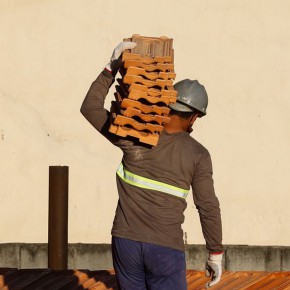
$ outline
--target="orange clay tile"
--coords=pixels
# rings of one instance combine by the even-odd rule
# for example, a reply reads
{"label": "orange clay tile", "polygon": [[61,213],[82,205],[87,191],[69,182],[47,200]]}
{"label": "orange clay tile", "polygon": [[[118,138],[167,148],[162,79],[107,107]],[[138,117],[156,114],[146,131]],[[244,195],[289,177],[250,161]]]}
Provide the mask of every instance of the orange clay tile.
{"label": "orange clay tile", "polygon": [[122,55],[122,61],[131,60],[136,60],[140,61],[145,64],[156,64],[160,63],[161,64],[165,64],[167,63],[172,64],[173,62],[173,58],[169,56],[160,56],[152,58],[148,57],[142,57],[138,54],[128,53],[129,52],[124,52]]}
{"label": "orange clay tile", "polygon": [[119,126],[115,125],[112,124],[109,129],[110,132],[120,136],[123,137],[131,136],[136,138],[139,139],[140,142],[155,146],[157,145],[159,139],[159,135],[157,134],[152,134],[148,132],[140,131],[134,130],[136,129],[128,128],[123,126]]}
{"label": "orange clay tile", "polygon": [[145,114],[141,114],[143,113],[139,110],[131,107],[129,107],[124,111],[123,111],[122,115],[132,118],[133,117],[137,117],[141,119],[142,121],[146,122],[151,123],[155,122],[160,125],[171,122],[170,121],[170,117],[157,115]]}
{"label": "orange clay tile", "polygon": [[123,82],[126,84],[139,83],[148,87],[149,88],[156,87],[156,86],[161,88],[163,89],[167,86],[171,86],[173,85],[173,81],[171,80],[167,80],[157,79],[154,81],[149,80],[145,79],[140,76],[130,75],[126,74],[124,78],[123,77]]}
{"label": "orange clay tile", "polygon": [[176,101],[176,97],[169,97],[165,96],[155,97],[150,96],[145,92],[133,90],[131,90],[128,96],[129,99],[136,100],[144,99],[148,101],[149,103],[153,104],[162,103],[166,105],[168,105],[171,103],[175,103]]}
{"label": "orange clay tile", "polygon": [[147,56],[151,57],[160,56],[172,56],[172,58],[174,53],[173,46],[173,39],[171,39],[165,36],[157,37],[150,37],[142,36],[138,34],[134,34],[131,38],[133,42],[137,43],[137,46],[130,51],[134,54],[139,54],[142,56]]}
{"label": "orange clay tile", "polygon": [[132,107],[140,110],[142,113],[147,114],[156,114],[165,116],[169,116],[168,115],[171,109],[165,106],[161,107],[156,105],[152,105],[150,106],[140,103],[142,102],[131,100],[126,98],[122,100],[121,107],[125,109],[129,107]]}
{"label": "orange clay tile", "polygon": [[83,284],[85,281],[89,280],[89,278],[88,274],[78,270],[75,270],[74,273],[74,277],[75,275],[78,279],[78,281],[79,285]]}
{"label": "orange clay tile", "polygon": [[136,129],[136,130],[141,131],[148,131],[152,133],[159,133],[163,130],[163,126],[149,123],[141,123],[137,121],[132,118],[129,118],[121,115],[117,115],[117,116],[114,120],[114,124],[117,125],[121,126],[125,126]]}
{"label": "orange clay tile", "polygon": [[169,72],[146,72],[146,70],[142,68],[134,67],[129,67],[127,70],[126,74],[131,75],[141,76],[149,80],[155,81],[153,80],[161,79],[166,80],[175,79],[176,75],[175,73]]}
{"label": "orange clay tile", "polygon": [[148,88],[147,86],[135,83],[132,83],[129,87],[129,91],[133,90],[145,92],[149,95],[155,97],[165,96],[172,97],[177,97],[178,93],[178,92],[174,90],[174,87],[170,87],[170,86],[165,89],[160,90],[155,88]]}
{"label": "orange clay tile", "polygon": [[129,60],[125,60],[124,64],[124,68],[126,69],[130,67],[130,66],[143,68],[144,69],[149,72],[157,71],[168,72],[174,72],[174,65],[169,63],[165,63],[149,64],[144,64],[142,61],[138,60],[133,60],[127,59]]}

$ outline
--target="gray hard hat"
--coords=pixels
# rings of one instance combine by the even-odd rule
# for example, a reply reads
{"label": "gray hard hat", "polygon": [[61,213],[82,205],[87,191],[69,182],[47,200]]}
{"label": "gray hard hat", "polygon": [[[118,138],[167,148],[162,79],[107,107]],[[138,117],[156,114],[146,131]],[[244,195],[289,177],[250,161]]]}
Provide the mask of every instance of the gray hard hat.
{"label": "gray hard hat", "polygon": [[206,115],[206,111],[208,103],[208,98],[207,93],[203,85],[202,85],[196,80],[185,79],[176,83],[173,88],[178,92],[177,102],[168,106],[175,111],[186,112],[193,112],[195,109],[201,112],[201,116]]}

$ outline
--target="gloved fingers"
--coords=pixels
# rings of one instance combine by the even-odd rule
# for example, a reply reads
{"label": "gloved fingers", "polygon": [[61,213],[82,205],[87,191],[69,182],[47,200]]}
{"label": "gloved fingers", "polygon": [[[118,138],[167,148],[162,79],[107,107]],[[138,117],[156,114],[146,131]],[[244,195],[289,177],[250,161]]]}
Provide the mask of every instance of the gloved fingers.
{"label": "gloved fingers", "polygon": [[137,43],[133,42],[126,41],[121,43],[120,42],[121,48],[123,51],[127,49],[132,49],[136,47],[137,45]]}
{"label": "gloved fingers", "polygon": [[212,270],[211,269],[208,265],[206,265],[205,274],[205,276],[209,278],[211,275]]}
{"label": "gloved fingers", "polygon": [[206,288],[209,288],[217,284],[221,279],[221,274],[216,276],[214,274],[212,279],[208,284],[207,282]]}
{"label": "gloved fingers", "polygon": [[205,275],[208,279],[211,275],[208,269],[206,269],[205,274]]}
{"label": "gloved fingers", "polygon": [[134,42],[124,41],[126,42],[123,42],[119,43],[117,47],[114,49],[111,59],[111,61],[118,59],[122,53],[124,51],[128,49],[132,49],[138,45]]}
{"label": "gloved fingers", "polygon": [[206,264],[206,269],[205,273],[206,277],[212,277],[210,282],[206,284],[206,288],[210,288],[211,287],[219,282],[221,278],[222,272],[221,264],[217,264],[213,262],[209,261],[207,261]]}
{"label": "gloved fingers", "polygon": [[118,45],[114,50],[111,57],[110,62],[106,65],[106,69],[110,71],[115,75],[122,65],[121,55],[123,51],[128,50],[126,49],[131,49],[137,46],[138,45],[134,42],[125,41],[118,44]]}

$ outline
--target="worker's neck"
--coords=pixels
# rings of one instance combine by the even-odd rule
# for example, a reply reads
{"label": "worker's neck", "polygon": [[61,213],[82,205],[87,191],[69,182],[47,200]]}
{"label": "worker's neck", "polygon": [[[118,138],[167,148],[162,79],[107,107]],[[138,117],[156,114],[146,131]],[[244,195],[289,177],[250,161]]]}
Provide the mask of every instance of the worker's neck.
{"label": "worker's neck", "polygon": [[164,129],[166,132],[171,134],[174,133],[185,131],[184,129],[179,127],[167,126],[165,124]]}
{"label": "worker's neck", "polygon": [[171,133],[175,133],[180,132],[187,131],[187,126],[185,126],[185,123],[178,117],[174,115],[169,117],[171,118],[171,121],[163,126],[166,132]]}

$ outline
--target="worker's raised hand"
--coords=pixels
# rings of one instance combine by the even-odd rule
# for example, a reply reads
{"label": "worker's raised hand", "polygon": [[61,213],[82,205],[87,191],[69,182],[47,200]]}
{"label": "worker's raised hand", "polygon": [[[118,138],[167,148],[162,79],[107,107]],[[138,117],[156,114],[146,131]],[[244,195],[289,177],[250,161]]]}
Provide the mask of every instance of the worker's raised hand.
{"label": "worker's raised hand", "polygon": [[205,273],[206,277],[211,277],[211,280],[208,284],[207,282],[206,288],[209,288],[216,284],[220,281],[222,273],[222,259],[223,255],[222,253],[220,254],[209,254],[208,260],[206,262],[206,271]]}
{"label": "worker's raised hand", "polygon": [[118,45],[114,50],[111,57],[110,62],[106,65],[106,69],[110,71],[114,75],[117,73],[121,66],[122,62],[120,58],[122,52],[128,49],[132,49],[138,45],[134,42],[129,42],[125,41],[127,42],[122,42],[118,44]]}
{"label": "worker's raised hand", "polygon": [[122,52],[128,49],[132,49],[138,45],[134,42],[121,42],[121,44],[120,42],[116,48],[115,48],[111,57],[111,62],[117,59],[121,56]]}

